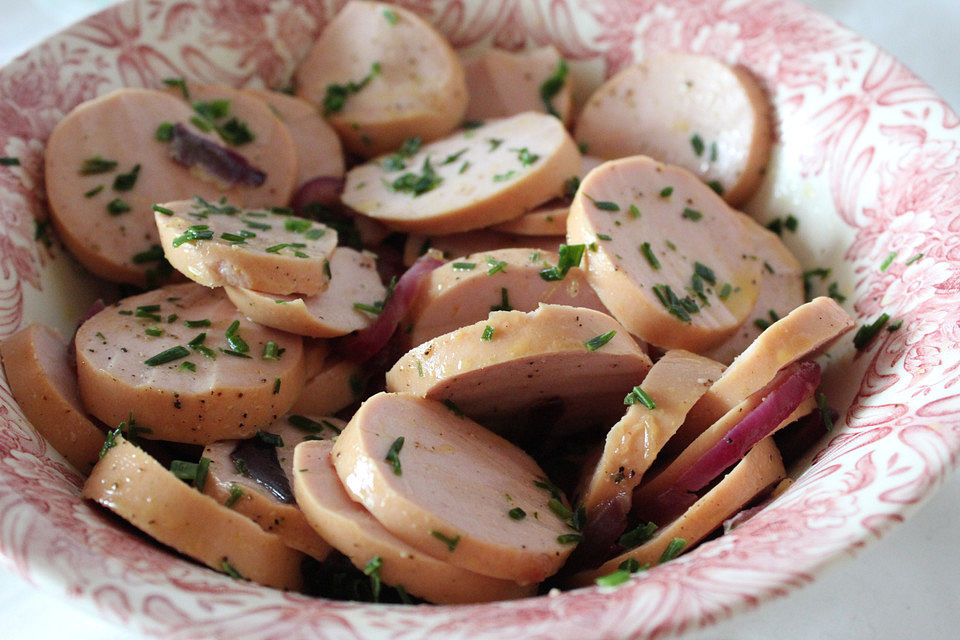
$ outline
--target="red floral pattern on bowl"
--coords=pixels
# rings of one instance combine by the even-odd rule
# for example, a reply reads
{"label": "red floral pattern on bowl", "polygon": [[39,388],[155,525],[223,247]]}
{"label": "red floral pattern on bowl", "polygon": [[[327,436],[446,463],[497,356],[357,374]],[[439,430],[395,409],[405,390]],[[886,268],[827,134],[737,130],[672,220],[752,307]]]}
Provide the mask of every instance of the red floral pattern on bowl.
{"label": "red floral pattern on bowl", "polygon": [[[746,66],[760,77],[774,102],[778,142],[762,189],[747,209],[762,221],[794,213],[802,224],[787,240],[808,267],[827,266],[862,323],[885,311],[905,322],[898,332],[883,332],[870,350],[855,357],[851,348],[837,350],[827,378],[833,403],[849,408],[790,490],[736,530],[615,589],[589,588],[514,602],[460,607],[386,607],[311,599],[228,579],[163,550],[79,499],[80,477],[34,433],[0,380],[0,548],[7,562],[29,580],[80,600],[107,618],[152,634],[175,638],[508,637],[565,638],[658,637],[706,624],[810,581],[818,568],[881,535],[932,493],[956,463],[960,443],[960,225],[960,122],[941,99],[889,55],[818,13],[793,0],[759,0],[747,3],[722,0],[435,0],[401,2],[438,25],[458,47],[490,45],[511,48],[552,43],[572,62],[574,76],[585,87],[642,58],[668,51],[694,51]],[[131,0],[85,20],[30,50],[0,71],[0,156],[17,156],[22,166],[0,167],[0,337],[35,319],[68,330],[99,288],[60,248],[35,241],[36,219],[43,220],[42,147],[54,124],[74,105],[119,86],[158,86],[165,77],[280,87],[339,4],[316,0]],[[892,251],[897,255],[885,271],[879,266]]]}

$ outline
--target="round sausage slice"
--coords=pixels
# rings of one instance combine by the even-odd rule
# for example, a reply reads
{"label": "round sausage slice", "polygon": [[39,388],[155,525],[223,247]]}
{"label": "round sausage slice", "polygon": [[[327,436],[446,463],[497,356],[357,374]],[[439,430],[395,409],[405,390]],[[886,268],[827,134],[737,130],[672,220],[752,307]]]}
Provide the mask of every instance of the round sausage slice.
{"label": "round sausage slice", "polygon": [[[386,374],[387,389],[451,403],[468,416],[497,431],[508,431],[517,425],[517,416],[530,411],[536,413],[549,404],[554,419],[548,427],[554,430],[581,429],[599,422],[607,428],[622,416],[623,398],[644,377],[651,365],[651,361],[621,325],[608,315],[589,309],[543,304],[534,312],[498,311],[485,320],[438,337],[409,351]],[[502,306],[508,306],[508,299],[504,297]]]}
{"label": "round sausage slice", "polygon": [[764,228],[746,215],[740,216],[756,239],[756,254],[762,265],[758,294],[753,310],[733,335],[722,343],[703,354],[725,364],[729,364],[753,342],[767,326],[785,316],[805,302],[802,268],[797,260],[776,234]]}
{"label": "round sausage slice", "polygon": [[348,206],[397,230],[433,234],[447,234],[481,228],[514,218],[562,193],[564,182],[580,168],[580,155],[575,144],[558,119],[541,113],[527,112],[508,118],[490,121],[478,128],[467,130],[423,146],[415,153],[405,156],[389,156],[355,167],[348,172],[342,199]]}
{"label": "round sausage slice", "polygon": [[570,586],[583,586],[592,585],[596,579],[616,571],[624,561],[633,559],[641,566],[653,566],[664,561],[664,554],[671,544],[682,544],[680,552],[688,551],[730,517],[781,481],[786,475],[779,451],[771,438],[764,438],[712,488],[681,515],[667,526],[661,528],[651,540],[612,559],[595,569],[579,573],[572,578]]}
{"label": "round sausage slice", "polygon": [[469,100],[466,115],[467,120],[483,120],[510,116],[527,111],[538,111],[552,114],[569,126],[572,114],[572,92],[571,81],[566,63],[554,47],[550,45],[533,50],[515,53],[497,49],[489,49],[465,64]]}
{"label": "round sausage slice", "polygon": [[224,204],[213,204],[201,199],[165,203],[154,215],[165,256],[172,266],[192,280],[207,287],[229,286],[250,288],[278,294],[301,293],[312,295],[326,288],[328,279],[325,266],[337,243],[337,232],[323,225],[306,219],[264,210],[243,210]]}
{"label": "round sausage slice", "polygon": [[736,212],[687,170],[640,156],[604,163],[585,177],[574,199],[568,220],[567,243],[596,243],[597,251],[588,253],[588,279],[610,312],[638,338],[664,348],[680,348],[698,352],[717,344],[732,334],[748,315],[756,299],[760,268],[752,237]]}
{"label": "round sausage slice", "polygon": [[298,503],[307,519],[324,538],[350,559],[358,569],[363,569],[376,558],[381,559],[380,577],[386,584],[403,587],[406,591],[436,604],[454,604],[514,599],[532,595],[536,589],[533,585],[521,586],[514,582],[488,577],[453,565],[410,546],[389,532],[359,503],[352,500],[345,491],[331,461],[332,442],[316,441],[299,444],[294,453],[294,489]]}
{"label": "round sausage slice", "polygon": [[771,129],[768,101],[756,79],[745,68],[729,66],[711,57],[685,54],[671,54],[652,59],[622,71],[601,85],[589,99],[578,119],[575,135],[579,143],[587,144],[591,153],[609,159],[641,154],[651,156],[662,162],[684,166],[710,185],[734,207],[745,202],[759,186],[770,153]]}
{"label": "round sausage slice", "polygon": [[677,434],[677,445],[686,446],[702,431],[715,422],[749,396],[768,384],[781,369],[794,362],[815,357],[827,349],[855,326],[855,322],[837,302],[828,297],[820,297],[798,307],[786,316],[770,325],[732,364],[691,410],[684,426]]}
{"label": "round sausage slice", "polygon": [[77,331],[76,342],[79,390],[86,410],[110,426],[132,418],[144,429],[143,437],[204,445],[217,440],[250,437],[259,429],[268,427],[290,408],[303,386],[302,338],[257,325],[243,317],[220,290],[211,290],[192,283],[168,286],[117,302],[89,319]]}
{"label": "round sausage slice", "polygon": [[[462,257],[432,271],[413,304],[406,320],[411,327],[406,334],[406,344],[412,347],[465,326],[474,324],[488,317],[491,307],[502,303],[502,290],[506,289],[510,306],[516,311],[533,311],[542,303],[579,307],[605,311],[604,307],[585,279],[584,272],[575,265],[565,264],[566,270],[559,268],[559,254],[533,249],[504,249]],[[571,253],[577,254],[578,248],[565,248],[564,253],[566,261]]]}
{"label": "round sausage slice", "polygon": [[[580,538],[565,521],[548,507],[552,492],[542,489],[546,477],[534,461],[517,447],[438,402],[403,394],[380,393],[366,400],[342,432],[332,450],[332,461],[347,493],[363,505],[387,530],[413,547],[456,566],[485,575],[526,585],[537,583],[557,572]],[[562,505],[562,496],[554,500]]]}
{"label": "round sausage slice", "polygon": [[95,467],[83,487],[83,497],[98,502],[158,541],[218,571],[278,589],[297,590],[301,583],[300,566],[304,555],[285,545],[279,536],[265,532],[256,523],[195,490],[172,474],[153,458],[121,436],[117,436],[114,443]]}
{"label": "round sausage slice", "polygon": [[557,252],[564,238],[556,236],[522,236],[494,231],[490,229],[480,229],[472,231],[434,237],[417,234],[408,234],[404,247],[404,265],[410,267],[418,257],[432,250],[440,253],[443,260],[496,250],[514,248],[526,248]]}
{"label": "round sausage slice", "polygon": [[301,392],[290,411],[294,413],[313,415],[332,415],[347,407],[359,399],[362,387],[363,368],[361,364],[349,359],[326,359],[318,372],[308,378]]}
{"label": "round sausage slice", "polygon": [[639,387],[640,391],[632,391],[625,401],[632,404],[625,415],[607,434],[602,455],[590,479],[582,500],[589,518],[601,504],[614,500],[622,501],[622,513],[629,512],[633,489],[640,484],[644,474],[651,466],[660,450],[682,423],[688,411],[722,373],[723,367],[719,362],[681,350],[670,350],[655,363]]}
{"label": "round sausage slice", "polygon": [[524,236],[564,236],[566,232],[566,224],[570,206],[558,200],[553,204],[549,203],[513,219],[493,226],[494,231]]}
{"label": "round sausage slice", "polygon": [[225,290],[231,301],[249,318],[263,325],[302,335],[323,338],[340,336],[370,326],[387,292],[378,275],[374,256],[346,247],[339,247],[334,250],[329,260],[329,284],[325,290],[307,297],[271,294],[246,288],[227,286]]}
{"label": "round sausage slice", "polygon": [[104,441],[104,433],[88,419],[80,400],[75,374],[68,365],[68,346],[54,330],[39,324],[31,324],[5,339],[0,345],[4,372],[14,398],[26,417],[46,441],[81,473],[87,474],[99,458],[99,453]]}
{"label": "round sausage slice", "polygon": [[[190,122],[197,115],[188,105],[166,92],[141,89],[120,89],[79,105],[59,122],[52,132],[45,151],[45,171],[46,189],[55,228],[69,250],[89,270],[106,279],[144,286],[161,275],[159,237],[151,208],[155,203],[198,196],[214,201],[222,197],[239,204],[283,204],[290,195],[289,189],[282,193],[268,190],[264,185],[228,184],[199,170],[178,164],[170,155],[171,143],[157,138],[163,126],[183,125],[184,130],[208,143],[223,146],[222,140],[213,132],[203,132]],[[275,172],[271,163],[256,167],[270,175]],[[236,152],[243,156],[242,146]]]}
{"label": "round sausage slice", "polygon": [[337,418],[288,414],[249,440],[226,440],[206,445],[202,457],[209,459],[208,475],[201,490],[221,504],[230,503],[232,509],[256,522],[264,531],[277,534],[285,544],[319,560],[326,558],[330,551],[330,546],[308,523],[295,501],[292,488],[294,448],[301,442],[336,436],[346,424]]}
{"label": "round sausage slice", "polygon": [[321,117],[317,109],[305,100],[279,92],[256,89],[248,89],[243,91],[249,93],[263,101],[287,127],[297,152],[298,164],[297,186],[319,177],[342,177],[345,168],[342,149],[340,141],[332,127]]}
{"label": "round sausage slice", "polygon": [[352,1],[346,4],[326,27],[296,71],[297,95],[318,107],[340,136],[347,149],[368,158],[395,149],[409,136],[431,141],[450,133],[461,121],[468,102],[463,68],[457,56],[445,38],[419,16],[405,9],[377,2]]}

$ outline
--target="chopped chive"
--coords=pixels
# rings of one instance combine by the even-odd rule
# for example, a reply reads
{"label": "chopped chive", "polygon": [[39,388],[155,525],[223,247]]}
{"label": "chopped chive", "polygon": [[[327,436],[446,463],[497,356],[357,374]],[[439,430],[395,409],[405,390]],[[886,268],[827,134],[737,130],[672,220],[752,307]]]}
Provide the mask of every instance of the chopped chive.
{"label": "chopped chive", "polygon": [[540,86],[540,96],[547,113],[560,119],[560,115],[555,108],[552,103],[553,98],[560,93],[565,83],[569,70],[567,63],[563,58],[559,58],[556,69],[548,76]]}
{"label": "chopped chive", "polygon": [[113,184],[113,189],[119,192],[123,192],[132,190],[137,180],[141,168],[141,164],[136,164],[129,173],[119,174],[115,177]]}
{"label": "chopped chive", "polygon": [[199,466],[197,463],[181,460],[172,460],[170,464],[170,471],[179,479],[184,480],[195,481],[198,472]]}
{"label": "chopped chive", "polygon": [[682,538],[673,538],[663,552],[659,560],[660,564],[667,562],[674,559],[679,555],[686,545],[686,540]]}
{"label": "chopped chive", "polygon": [[640,217],[641,214],[638,208],[635,204],[631,204],[628,209],[628,214],[629,212],[630,217],[635,219]]}
{"label": "chopped chive", "polygon": [[155,134],[156,139],[161,142],[169,142],[172,140],[174,132],[174,127],[173,123],[167,122],[162,122],[157,128]]}
{"label": "chopped chive", "polygon": [[219,351],[224,354],[239,358],[247,359],[251,359],[251,356],[246,353],[237,350],[218,348]]}
{"label": "chopped chive", "polygon": [[135,264],[140,264],[157,261],[164,257],[163,248],[159,245],[152,245],[148,250],[135,254],[132,259]]}
{"label": "chopped chive", "polygon": [[481,335],[481,340],[486,341],[491,341],[493,337],[494,333],[494,328],[487,324]]}
{"label": "chopped chive", "polygon": [[117,198],[107,204],[106,207],[109,214],[116,216],[131,210],[131,206],[121,199]]}
{"label": "chopped chive", "polygon": [[493,311],[509,311],[513,310],[509,302],[507,289],[505,287],[501,287],[501,303],[498,305],[491,305],[490,310]]}
{"label": "chopped chive", "polygon": [[397,192],[412,193],[414,198],[432,190],[438,186],[443,182],[443,178],[437,174],[430,163],[430,156],[426,157],[422,166],[420,174],[409,172],[403,174],[387,185],[393,190]]}
{"label": "chopped chive", "polygon": [[254,229],[261,230],[269,230],[272,228],[271,225],[253,220],[241,219],[242,222],[247,226]]}
{"label": "chopped chive", "polygon": [[144,333],[149,336],[154,337],[158,337],[163,335],[163,330],[157,327],[153,326],[149,326],[144,329]]}
{"label": "chopped chive", "polygon": [[246,244],[246,237],[241,235],[228,232],[221,232],[221,238],[235,244]]}
{"label": "chopped chive", "polygon": [[103,191],[105,185],[97,185],[84,193],[84,198],[90,198],[98,194]]}
{"label": "chopped chive", "polygon": [[661,265],[654,253],[649,242],[643,242],[640,247],[640,251],[644,256],[652,269],[657,270],[661,269]]}
{"label": "chopped chive", "polygon": [[726,300],[732,292],[734,287],[729,283],[724,283],[718,292],[718,297],[722,300]]}
{"label": "chopped chive", "polygon": [[[549,267],[540,271],[540,277],[547,282],[563,280],[571,268],[579,266],[586,248],[585,244],[571,245],[561,244],[559,248],[559,258],[557,267]],[[539,261],[539,252],[537,259]]]}
{"label": "chopped chive", "polygon": [[353,308],[362,311],[370,313],[374,315],[378,315],[383,312],[382,306],[371,305],[357,302],[358,303],[353,303]]}
{"label": "chopped chive", "polygon": [[674,190],[674,186],[666,186],[659,193],[660,198],[667,198],[671,196]]}
{"label": "chopped chive", "polygon": [[609,234],[598,233],[597,236],[598,240],[605,241],[610,241],[612,240],[612,236],[608,235]]}
{"label": "chopped chive", "polygon": [[552,497],[558,499],[561,497],[562,493],[559,488],[548,479],[546,477],[538,480],[534,480],[533,483],[536,487],[541,489],[550,493]]}
{"label": "chopped chive", "polygon": [[328,280],[332,278],[332,273],[329,260],[325,258],[324,260],[323,269],[324,273]]}
{"label": "chopped chive", "polygon": [[283,221],[285,230],[296,233],[302,233],[311,228],[312,222],[309,220],[298,218],[288,218]]}
{"label": "chopped chive", "polygon": [[380,73],[381,67],[380,62],[374,62],[371,66],[370,72],[359,81],[349,81],[343,84],[331,84],[326,87],[325,93],[322,103],[322,107],[323,115],[325,116],[342,111],[345,105],[347,98],[357,93],[365,87],[374,77]]}
{"label": "chopped chive", "polygon": [[98,155],[84,160],[79,171],[80,175],[95,175],[109,172],[114,170],[118,165],[117,161],[105,159]]}
{"label": "chopped chive", "polygon": [[707,186],[717,194],[719,195],[723,195],[724,191],[722,184],[719,180],[712,180],[707,183]]}
{"label": "chopped chive", "polygon": [[771,274],[775,274],[775,271],[773,267],[766,261],[764,261],[763,264],[765,270]]}
{"label": "chopped chive", "polygon": [[443,400],[443,404],[458,417],[464,417],[464,412],[450,399],[448,398]]}
{"label": "chopped chive", "polygon": [[463,123],[462,128],[465,130],[471,130],[476,129],[484,125],[484,121],[480,120],[468,120]]}
{"label": "chopped chive", "polygon": [[[212,324],[210,319],[205,318],[198,320],[185,320],[184,325],[189,328],[208,327]],[[200,335],[205,335],[204,333]]]}
{"label": "chopped chive", "polygon": [[890,318],[889,314],[883,312],[874,322],[861,326],[856,333],[853,339],[854,346],[858,351],[862,351],[880,331]]}
{"label": "chopped chive", "polygon": [[161,352],[145,360],[144,363],[149,366],[156,366],[168,363],[175,360],[188,356],[190,351],[185,347],[179,345]]}
{"label": "chopped chive", "polygon": [[101,459],[106,455],[109,450],[117,445],[116,438],[122,436],[122,428],[126,426],[126,422],[122,422],[117,428],[109,431],[108,432],[105,438],[104,443],[99,452],[99,458]]}
{"label": "chopped chive", "polygon": [[153,211],[169,216],[171,216],[175,213],[171,209],[162,206],[158,204],[155,204],[151,207]]}
{"label": "chopped chive", "polygon": [[635,528],[621,535],[617,541],[618,545],[627,549],[639,546],[650,540],[658,528],[656,524],[652,522],[648,522],[645,524],[640,524]]}
{"label": "chopped chive", "polygon": [[477,266],[476,263],[468,262],[452,262],[452,268],[459,271],[468,270],[473,270]]}
{"label": "chopped chive", "polygon": [[701,136],[697,132],[691,137],[690,142],[691,146],[694,152],[698,157],[702,155],[705,149],[704,141]]}
{"label": "chopped chive", "polygon": [[610,341],[616,334],[616,330],[612,330],[610,331],[592,338],[585,343],[586,347],[589,351],[596,351]]}
{"label": "chopped chive", "polygon": [[924,257],[924,253],[920,253],[908,259],[905,263],[906,266],[912,265],[914,263],[918,261]]}
{"label": "chopped chive", "polygon": [[402,469],[399,454],[404,444],[404,437],[400,436],[393,441],[384,459],[391,464],[393,469],[394,474],[398,476],[402,475]]}
{"label": "chopped chive", "polygon": [[209,470],[209,467],[211,463],[211,459],[206,457],[201,457],[197,466],[197,472],[194,479],[194,487],[199,490],[202,491],[205,485]]}
{"label": "chopped chive", "polygon": [[610,201],[598,201],[589,195],[584,192],[584,196],[590,200],[598,210],[604,211],[615,212],[620,211],[620,207],[617,203]]}
{"label": "chopped chive", "polygon": [[714,270],[699,262],[694,262],[694,272],[705,281],[712,285],[716,285],[716,276]]}
{"label": "chopped chive", "polygon": [[687,206],[682,213],[682,217],[694,221],[698,221],[704,216],[700,211],[693,209]]}
{"label": "chopped chive", "polygon": [[526,517],[526,513],[523,509],[519,507],[515,507],[508,511],[508,514],[511,519],[517,520],[521,520]]}
{"label": "chopped chive", "polygon": [[418,377],[424,377],[424,375],[421,361],[417,360]]}
{"label": "chopped chive", "polygon": [[514,170],[510,170],[502,174],[497,174],[492,177],[494,182],[504,182],[508,180],[514,176],[516,172]]}
{"label": "chopped chive", "polygon": [[628,581],[630,577],[630,572],[623,569],[617,569],[609,574],[596,578],[595,582],[598,586],[607,587],[615,587]]}
{"label": "chopped chive", "polygon": [[639,403],[648,409],[652,410],[656,408],[656,403],[640,386],[636,386],[624,397],[624,405],[632,405]]}
{"label": "chopped chive", "polygon": [[456,548],[461,538],[459,534],[452,537],[447,536],[440,531],[430,530],[430,535],[444,543],[450,552],[453,552]]}
{"label": "chopped chive", "polygon": [[4,156],[0,158],[0,166],[21,166],[21,162],[18,157]]}
{"label": "chopped chive", "polygon": [[463,174],[467,171],[471,164],[469,161],[465,161],[461,166],[459,170],[458,171],[458,175],[462,175]]}
{"label": "chopped chive", "polygon": [[549,509],[562,520],[567,520],[573,516],[573,511],[567,507],[556,497],[551,497],[548,502]]}
{"label": "chopped chive", "polygon": [[221,562],[221,568],[223,572],[232,578],[236,580],[246,580],[226,559]]}
{"label": "chopped chive", "polygon": [[496,150],[504,141],[503,139],[493,138],[488,138],[487,141],[491,146],[488,152],[492,152]]}
{"label": "chopped chive", "polygon": [[576,544],[584,540],[584,536],[579,533],[569,533],[557,536],[557,541],[562,544]]}
{"label": "chopped chive", "polygon": [[841,304],[847,300],[846,296],[840,292],[839,287],[839,283],[835,281],[831,283],[828,287],[828,296],[832,298]]}
{"label": "chopped chive", "polygon": [[886,270],[892,264],[894,260],[897,256],[897,252],[892,250],[883,261],[880,266],[880,271],[882,272]]}
{"label": "chopped chive", "polygon": [[488,255],[486,258],[487,263],[490,267],[487,272],[487,276],[493,275],[504,270],[507,265],[506,261],[500,261],[492,256]]}
{"label": "chopped chive", "polygon": [[199,240],[212,239],[215,233],[209,229],[208,225],[190,225],[183,234],[174,238],[171,244],[174,249],[185,243]]}
{"label": "chopped chive", "polygon": [[185,79],[181,78],[168,78],[161,80],[165,85],[172,88],[176,88],[180,89],[184,99],[190,100],[190,94]]}
{"label": "chopped chive", "polygon": [[785,220],[784,225],[786,229],[792,232],[796,232],[799,225],[799,220],[792,214],[788,214]]}
{"label": "chopped chive", "polygon": [[382,559],[378,554],[367,562],[363,569],[363,573],[370,578],[370,584],[372,596],[374,602],[379,602],[381,589],[381,581],[380,570],[383,564]]}
{"label": "chopped chive", "polygon": [[286,418],[290,424],[300,429],[309,433],[317,433],[329,427],[334,428],[327,421],[319,422],[302,415],[298,415],[290,415]]}
{"label": "chopped chive", "polygon": [[531,153],[528,148],[524,147],[519,149],[511,149],[516,152],[517,152],[519,161],[521,162],[522,166],[529,166],[535,163],[540,157],[538,154]]}
{"label": "chopped chive", "polygon": [[231,483],[229,490],[229,497],[225,504],[226,507],[232,507],[243,495],[243,491],[239,485],[235,483]]}
{"label": "chopped chive", "polygon": [[262,359],[267,360],[279,360],[280,358],[278,351],[278,344],[272,340],[265,343],[263,350]]}
{"label": "chopped chive", "polygon": [[829,407],[828,408],[826,397],[822,392],[818,391],[815,395],[816,400],[824,427],[827,432],[832,431],[833,427],[833,422]]}
{"label": "chopped chive", "polygon": [[196,372],[197,368],[196,369],[196,364],[190,361],[185,361],[179,365],[178,370],[179,371],[187,370],[192,372]]}
{"label": "chopped chive", "polygon": [[272,391],[273,395],[278,395],[281,387],[281,379],[280,377],[276,377],[274,381],[273,389]]}
{"label": "chopped chive", "polygon": [[901,318],[889,324],[886,328],[888,332],[894,332],[899,330],[902,327],[904,320]]}
{"label": "chopped chive", "polygon": [[278,448],[282,448],[284,445],[283,439],[280,435],[258,429],[256,436],[260,441],[270,446]]}

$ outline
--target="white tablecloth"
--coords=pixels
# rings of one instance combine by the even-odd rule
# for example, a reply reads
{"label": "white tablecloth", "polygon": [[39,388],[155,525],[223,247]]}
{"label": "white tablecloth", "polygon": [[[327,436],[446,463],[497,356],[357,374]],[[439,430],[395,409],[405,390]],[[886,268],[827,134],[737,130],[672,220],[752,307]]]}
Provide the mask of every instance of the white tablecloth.
{"label": "white tablecloth", "polygon": [[[917,514],[858,555],[854,562],[840,562],[818,577],[812,585],[712,627],[685,636],[685,640],[717,640],[731,638],[765,640],[771,638],[869,639],[922,638],[927,640],[960,638],[960,537],[956,534],[960,516],[960,475],[955,475]],[[958,111],[960,104],[960,0],[809,0],[810,4],[828,13],[885,48],[931,84]],[[102,621],[64,599],[37,590],[11,571],[0,567],[0,637],[9,640],[41,640],[70,636],[71,640],[143,640],[140,635]],[[107,0],[0,0],[0,65],[49,34],[108,4]]]}

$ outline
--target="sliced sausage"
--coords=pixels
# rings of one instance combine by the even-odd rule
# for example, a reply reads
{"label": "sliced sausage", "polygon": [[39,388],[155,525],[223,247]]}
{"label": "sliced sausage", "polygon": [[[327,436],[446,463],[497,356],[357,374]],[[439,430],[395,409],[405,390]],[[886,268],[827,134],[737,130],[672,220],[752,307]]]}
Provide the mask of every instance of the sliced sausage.
{"label": "sliced sausage", "polygon": [[242,287],[279,294],[300,293],[312,295],[326,288],[328,279],[325,266],[337,243],[337,233],[329,227],[306,219],[264,210],[244,210],[199,200],[185,200],[163,204],[162,210],[154,214],[165,256],[172,266],[195,282],[210,287],[225,286]]}
{"label": "sliced sausage", "polygon": [[678,433],[674,445],[684,447],[700,433],[749,396],[769,383],[782,368],[794,362],[815,357],[827,349],[855,326],[855,322],[837,302],[828,297],[820,297],[802,305],[766,329],[734,362],[691,410],[684,426]]}
{"label": "sliced sausage", "polygon": [[[187,104],[164,92],[142,89],[120,89],[79,105],[57,124],[50,136],[45,152],[46,191],[55,228],[69,250],[90,271],[107,279],[143,286],[161,276],[158,232],[151,208],[155,203],[198,196],[217,202],[223,196],[239,206],[283,205],[290,196],[289,188],[281,192],[270,187],[269,175],[276,172],[271,162],[258,167],[268,174],[267,181],[259,186],[225,182],[199,170],[178,164],[170,155],[171,142],[158,139],[158,128],[178,124],[205,141],[222,146],[224,142],[213,132],[203,132],[190,122],[197,115]],[[237,147],[235,152],[243,156],[243,147]],[[283,156],[282,148],[271,152]]]}
{"label": "sliced sausage", "polygon": [[114,444],[95,467],[83,487],[83,497],[98,502],[158,541],[216,570],[279,589],[297,590],[300,586],[303,554],[285,545],[279,536],[265,532],[256,523],[195,490],[172,474],[153,458],[121,436],[117,436]]}
{"label": "sliced sausage", "polygon": [[465,117],[469,121],[506,117],[527,111],[537,111],[556,115],[566,126],[570,124],[572,113],[572,85],[566,64],[553,46],[548,45],[537,49],[515,53],[497,49],[489,49],[465,64],[469,100]]}
{"label": "sliced sausage", "polygon": [[397,230],[430,234],[447,234],[481,228],[514,218],[562,193],[564,182],[580,168],[580,155],[575,144],[558,119],[541,113],[527,112],[509,118],[489,121],[478,128],[463,131],[423,146],[417,152],[404,157],[390,156],[355,167],[348,172],[342,199],[348,206]]}
{"label": "sliced sausage", "polygon": [[361,364],[348,359],[329,359],[323,362],[322,368],[305,382],[302,391],[291,408],[292,413],[323,415],[332,415],[347,407],[359,399],[363,375],[363,368]]}
{"label": "sliced sausage", "polygon": [[104,433],[87,417],[79,397],[76,375],[68,365],[68,345],[54,330],[39,324],[31,324],[5,339],[0,345],[4,371],[11,393],[27,419],[55,450],[83,474],[87,474],[99,458],[99,453],[104,441]]}
{"label": "sliced sausage", "polygon": [[488,229],[479,229],[472,231],[441,236],[428,236],[417,234],[409,234],[405,242],[403,260],[405,266],[411,266],[419,256],[432,250],[438,252],[445,260],[495,250],[514,248],[528,248],[556,252],[563,241],[563,237],[553,236],[521,236],[498,232]]}
{"label": "sliced sausage", "polygon": [[703,355],[728,365],[753,342],[765,328],[780,318],[785,316],[805,302],[802,268],[797,260],[776,234],[766,229],[744,214],[742,218],[755,239],[756,253],[762,265],[758,295],[752,311],[732,336]]}
{"label": "sliced sausage", "polygon": [[277,295],[251,289],[228,286],[225,290],[231,301],[249,318],[263,325],[302,335],[323,338],[340,336],[369,326],[381,307],[386,291],[377,272],[375,258],[370,254],[357,251],[348,247],[338,247],[329,258],[330,279],[326,289],[312,296]]}
{"label": "sliced sausage", "polygon": [[[518,414],[531,411],[535,414],[550,405],[551,429],[563,430],[600,424],[608,428],[622,415],[623,398],[644,376],[651,366],[650,360],[621,325],[608,315],[594,310],[556,305],[541,305],[535,312],[501,311],[493,313],[485,320],[438,337],[409,351],[386,374],[387,390],[403,392],[451,403],[467,415],[491,428],[506,432],[516,427]],[[505,306],[506,299],[490,301],[492,306]]]}
{"label": "sliced sausage", "polygon": [[[389,532],[420,551],[470,571],[524,585],[538,583],[557,571],[575,546],[570,526],[547,506],[553,494],[539,487],[546,478],[536,463],[519,448],[438,402],[403,394],[380,393],[366,400],[337,439],[332,451],[333,464],[348,495],[362,504]],[[553,499],[562,505],[562,496]]]}
{"label": "sliced sausage", "polygon": [[242,316],[220,290],[210,290],[192,283],[164,287],[141,295],[130,297],[110,306],[86,321],[77,331],[76,342],[79,388],[85,409],[108,425],[116,425],[132,416],[143,429],[142,437],[203,445],[221,439],[246,438],[269,426],[290,408],[303,386],[303,354],[301,337],[256,325]]}
{"label": "sliced sausage", "polygon": [[288,414],[263,431],[250,440],[228,440],[211,443],[204,448],[202,457],[209,459],[208,475],[201,490],[221,504],[230,503],[232,509],[256,522],[264,531],[277,534],[286,545],[319,560],[326,558],[331,549],[330,545],[310,526],[296,503],[292,492],[294,448],[301,442],[336,436],[346,424],[337,418]]}
{"label": "sliced sausage", "polygon": [[395,149],[407,138],[416,136],[424,140],[432,140],[448,134],[460,123],[467,105],[467,93],[463,67],[449,43],[433,27],[411,11],[384,3],[352,1],[346,4],[326,27],[296,71],[297,95],[318,107],[340,136],[347,149],[368,158]]}
{"label": "sliced sausage", "polygon": [[609,159],[640,154],[649,155],[663,162],[684,166],[714,188],[733,206],[741,205],[753,194],[761,181],[770,151],[771,129],[768,101],[754,75],[742,67],[731,67],[711,57],[686,54],[671,54],[652,59],[622,71],[601,85],[589,99],[578,119],[576,134],[578,142],[588,145],[590,153]]}
{"label": "sliced sausage", "polygon": [[782,480],[786,474],[779,452],[771,437],[758,443],[723,479],[698,500],[679,517],[668,525],[658,530],[651,540],[612,559],[595,569],[577,574],[571,579],[571,586],[583,586],[592,585],[596,579],[616,571],[624,561],[633,559],[641,566],[653,566],[662,562],[664,554],[672,542],[679,539],[683,541],[682,552],[688,551],[730,517]]}
{"label": "sliced sausage", "polygon": [[564,236],[566,232],[569,206],[561,201],[557,201],[552,204],[548,203],[516,218],[493,226],[492,230],[499,232],[523,236]]}
{"label": "sliced sausage", "polygon": [[298,164],[297,186],[302,185],[317,177],[341,177],[345,169],[342,147],[335,131],[320,115],[319,111],[310,103],[297,97],[274,91],[255,89],[244,90],[263,101],[287,127],[297,152]]}
{"label": "sliced sausage", "polygon": [[563,274],[558,267],[559,254],[533,249],[503,249],[468,256],[449,262],[433,271],[414,302],[407,316],[408,331],[405,336],[405,344],[412,347],[457,329],[486,319],[495,303],[502,298],[502,289],[506,289],[511,309],[519,311],[533,311],[542,303],[580,307],[602,311],[606,309],[586,281],[583,271],[574,265]]}
{"label": "sliced sausage", "polygon": [[[196,114],[190,119],[196,126],[202,122],[217,135],[218,141],[228,149],[241,154],[254,166],[266,172],[266,179],[259,191],[242,201],[244,205],[257,208],[287,205],[298,183],[299,165],[297,148],[289,129],[264,101],[252,93],[221,84],[197,84],[190,82],[185,84],[186,94],[182,88],[170,88],[169,92],[188,101]],[[161,200],[175,200],[175,197],[166,197]]]}
{"label": "sliced sausage", "polygon": [[600,505],[613,500],[620,500],[623,513],[629,511],[632,493],[656,458],[660,450],[682,423],[687,412],[721,374],[723,367],[719,362],[681,350],[670,350],[654,364],[640,386],[643,396],[634,390],[628,398],[632,405],[621,420],[607,434],[602,455],[581,498],[589,517]]}
{"label": "sliced sausage", "polygon": [[698,352],[717,344],[732,334],[748,315],[756,299],[761,265],[754,252],[754,241],[736,212],[687,170],[640,156],[608,162],[590,172],[582,182],[571,206],[567,235],[568,243],[596,243],[598,250],[587,254],[588,279],[610,312],[640,339],[664,348],[680,348]]}
{"label": "sliced sausage", "polygon": [[363,569],[375,558],[381,559],[380,577],[387,585],[403,587],[407,592],[437,604],[453,604],[513,599],[533,595],[534,585],[521,586],[514,582],[488,577],[456,566],[425,553],[407,544],[388,531],[359,503],[352,500],[345,491],[331,461],[332,442],[326,441],[304,442],[296,448],[294,456],[294,489],[298,503],[309,522],[359,569]]}

